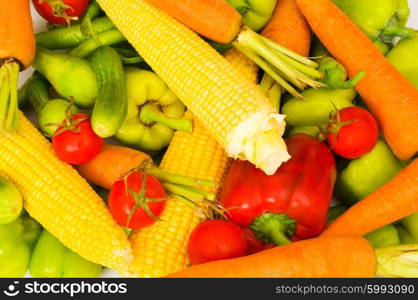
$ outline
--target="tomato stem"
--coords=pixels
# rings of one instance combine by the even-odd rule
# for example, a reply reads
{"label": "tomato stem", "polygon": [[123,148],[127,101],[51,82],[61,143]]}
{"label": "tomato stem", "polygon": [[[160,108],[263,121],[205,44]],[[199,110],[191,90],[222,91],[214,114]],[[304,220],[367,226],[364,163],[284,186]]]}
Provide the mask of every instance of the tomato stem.
{"label": "tomato stem", "polygon": [[72,17],[67,15],[66,10],[68,9],[73,12],[73,8],[71,6],[64,3],[63,0],[39,0],[39,3],[47,2],[51,8],[52,10],[52,15],[55,17],[59,17],[64,18],[68,26],[70,26],[70,22],[74,20],[74,21],[78,20],[78,17]]}

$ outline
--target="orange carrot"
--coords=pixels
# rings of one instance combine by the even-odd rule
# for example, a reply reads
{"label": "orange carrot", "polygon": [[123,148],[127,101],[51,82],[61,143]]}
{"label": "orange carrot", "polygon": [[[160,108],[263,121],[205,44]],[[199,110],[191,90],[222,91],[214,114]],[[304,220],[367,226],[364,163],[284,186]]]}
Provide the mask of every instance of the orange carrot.
{"label": "orange carrot", "polygon": [[29,8],[29,0],[15,0],[11,1],[8,1],[0,6],[0,34],[1,38],[0,49],[0,65],[8,59],[15,59],[24,67],[28,67],[31,63],[34,57],[35,51],[35,42],[31,16]]}
{"label": "orange carrot", "polygon": [[0,131],[10,133],[14,133],[18,127],[18,101],[17,92],[19,71],[27,67],[31,64],[35,54],[35,42],[29,5],[29,0],[14,0],[12,1],[4,1],[0,7],[0,38],[1,36],[0,48]]}
{"label": "orange carrot", "polygon": [[363,69],[367,75],[357,84],[356,88],[365,102],[379,122],[385,137],[394,152],[400,159],[409,160],[418,150],[418,91],[381,53],[364,33],[330,0],[297,0],[298,5],[315,33],[328,50],[347,70],[351,77]]}
{"label": "orange carrot", "polygon": [[376,259],[373,248],[364,238],[360,237],[347,237],[316,238],[297,242],[283,246],[277,247],[247,256],[232,259],[216,261],[199,265],[196,265],[182,271],[172,274],[168,277],[193,278],[213,278],[217,277],[230,278],[234,278],[279,277],[286,277],[290,278],[299,277],[307,278],[312,277],[371,277],[375,276],[376,268]]}
{"label": "orange carrot", "polygon": [[146,160],[151,160],[147,154],[130,148],[111,145],[106,145],[100,153],[92,160],[87,163],[80,165],[76,167],[79,173],[85,178],[91,182],[106,189],[111,189],[114,182],[130,171],[130,170],[140,166]]}
{"label": "orange carrot", "polygon": [[307,56],[309,55],[311,39],[311,33],[310,28],[301,12],[300,11],[295,0],[278,0],[271,19],[261,33],[262,35],[283,46],[303,56]]}
{"label": "orange carrot", "polygon": [[233,7],[223,0],[184,0],[180,1],[166,0],[146,0],[157,8],[176,18],[179,21],[200,34],[205,36],[210,39],[222,43],[229,43],[236,38],[237,35],[243,24],[243,21],[241,16]]}
{"label": "orange carrot", "polygon": [[[182,1],[174,0],[146,0],[158,9],[166,13],[194,31],[212,40],[223,43],[229,43],[262,68],[281,87],[296,97],[302,97],[294,87],[302,89],[306,86],[319,87],[324,85],[314,79],[323,78],[323,74],[317,70],[318,64],[258,34],[244,24],[241,16],[233,7],[223,0],[186,0]],[[204,52],[209,53],[207,48]]]}
{"label": "orange carrot", "polygon": [[413,213],[418,212],[418,161],[416,158],[412,163],[405,168],[394,178],[361,201],[354,205],[343,214],[324,231],[322,236],[351,235],[364,235],[387,224],[392,223]]}

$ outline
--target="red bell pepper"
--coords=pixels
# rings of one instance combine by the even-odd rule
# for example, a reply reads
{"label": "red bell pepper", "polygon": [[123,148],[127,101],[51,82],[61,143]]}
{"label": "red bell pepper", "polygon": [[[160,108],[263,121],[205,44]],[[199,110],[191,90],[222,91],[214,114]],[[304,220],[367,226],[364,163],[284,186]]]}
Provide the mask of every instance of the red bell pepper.
{"label": "red bell pepper", "polygon": [[288,150],[292,158],[281,166],[274,175],[268,176],[262,171],[246,161],[234,161],[228,173],[221,196],[221,203],[228,210],[227,215],[229,220],[241,226],[249,226],[257,237],[265,243],[273,242],[279,245],[289,243],[289,239],[296,240],[309,238],[319,235],[323,230],[327,221],[327,215],[336,177],[336,164],[333,154],[325,144],[305,134],[296,134],[286,139]]}

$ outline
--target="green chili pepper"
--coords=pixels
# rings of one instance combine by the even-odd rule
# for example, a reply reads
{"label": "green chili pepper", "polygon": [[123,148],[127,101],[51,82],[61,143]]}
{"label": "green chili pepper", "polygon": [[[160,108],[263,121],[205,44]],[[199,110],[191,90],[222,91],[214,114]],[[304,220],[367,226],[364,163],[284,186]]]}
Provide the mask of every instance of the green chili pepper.
{"label": "green chili pepper", "polygon": [[396,227],[402,245],[403,244],[413,244],[418,242],[417,240],[415,240],[411,234],[402,224],[398,223],[395,227]]}
{"label": "green chili pepper", "polygon": [[[35,35],[36,41],[38,47],[44,47],[48,49],[53,50],[72,48],[77,46],[84,41],[91,39],[82,33],[80,24],[76,24],[69,27],[61,27],[54,29],[50,31],[39,33]],[[108,17],[101,17],[96,19],[92,23],[92,30],[97,34],[116,28],[115,27]]]}
{"label": "green chili pepper", "polygon": [[89,4],[89,5],[80,24],[80,30],[83,35],[93,38],[96,42],[98,44],[100,44],[100,42],[97,38],[97,34],[94,30],[92,20],[98,16],[101,10],[101,8],[99,4],[94,0]]}
{"label": "green chili pepper", "polygon": [[8,180],[0,176],[0,224],[5,224],[13,222],[18,218],[22,210],[23,200],[20,192],[14,184]]}
{"label": "green chili pepper", "polygon": [[418,37],[410,39],[405,39],[399,42],[387,55],[388,60],[406,77],[418,88]]}
{"label": "green chili pepper", "polygon": [[271,17],[273,13],[277,0],[226,0],[243,16],[244,22],[247,26],[256,31],[260,30],[267,24]]}
{"label": "green chili pepper", "polygon": [[0,225],[0,277],[23,277],[25,274],[28,268],[30,257],[30,250],[24,239],[24,226],[21,219],[18,219],[12,223]]}
{"label": "green chili pepper", "polygon": [[120,43],[127,40],[120,31],[116,29],[112,29],[105,32],[99,33],[96,37],[97,41],[93,39],[88,39],[82,42],[76,47],[72,49],[69,53],[72,56],[80,58],[84,58],[92,54],[95,50],[101,46],[109,46]]}
{"label": "green chili pepper", "polygon": [[303,99],[294,97],[287,101],[282,107],[282,112],[286,117],[287,124],[294,126],[315,126],[327,124],[331,113],[335,111],[336,108],[341,109],[346,107],[353,106],[352,102],[356,95],[355,89],[340,89],[332,90],[325,88],[321,88],[315,89],[311,88],[302,92]]}
{"label": "green chili pepper", "polygon": [[[39,73],[35,72],[28,81],[26,95],[29,101],[34,108],[37,116],[37,124],[43,133],[48,136],[52,136],[58,127],[51,124],[57,124],[61,122],[65,119],[66,112],[71,104],[69,101],[62,99],[56,99],[50,100],[48,91],[50,87],[48,83]],[[74,104],[70,108],[73,114],[78,113],[78,109]]]}
{"label": "green chili pepper", "polygon": [[391,246],[399,245],[400,243],[398,232],[394,225],[389,224],[369,233],[364,236],[371,244],[374,248],[386,247]]}
{"label": "green chili pepper", "polygon": [[128,105],[127,117],[117,132],[116,137],[120,142],[128,144],[144,150],[154,151],[159,150],[168,145],[176,129],[191,133],[192,127],[191,119],[182,119],[185,111],[185,107],[176,96],[172,93],[161,79],[154,73],[150,71],[130,67],[126,68],[125,79],[127,85]]}
{"label": "green chili pepper", "polygon": [[403,163],[399,161],[385,142],[380,139],[372,151],[357,159],[351,160],[345,169],[341,170],[337,178],[336,187],[337,194],[348,203],[353,204],[361,200],[381,186],[391,180],[403,167]]}
{"label": "green chili pepper", "polygon": [[336,5],[345,12],[346,15],[354,22],[373,40],[382,39],[385,41],[391,41],[395,37],[410,37],[416,35],[416,31],[405,27],[406,22],[408,18],[408,7],[406,1],[390,0],[376,0],[372,1],[368,0],[333,0]]}
{"label": "green chili pepper", "polygon": [[48,231],[44,230],[41,234],[32,255],[29,268],[30,272],[33,277],[45,278],[45,277],[49,278],[53,277],[57,278],[76,277],[98,277],[101,272],[101,266],[88,261],[78,255],[66,247],[51,234]]}

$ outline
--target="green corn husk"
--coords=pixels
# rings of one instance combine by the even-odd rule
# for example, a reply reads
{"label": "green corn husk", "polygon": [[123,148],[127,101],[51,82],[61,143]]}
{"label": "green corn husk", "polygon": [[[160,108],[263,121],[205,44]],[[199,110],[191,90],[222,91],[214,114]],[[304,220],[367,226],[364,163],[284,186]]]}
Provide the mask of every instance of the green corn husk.
{"label": "green corn husk", "polygon": [[418,278],[418,244],[405,244],[407,245],[402,245],[380,248],[376,249],[375,251],[377,259],[377,268],[376,275],[380,277],[387,277],[396,278],[400,277],[407,278]]}

